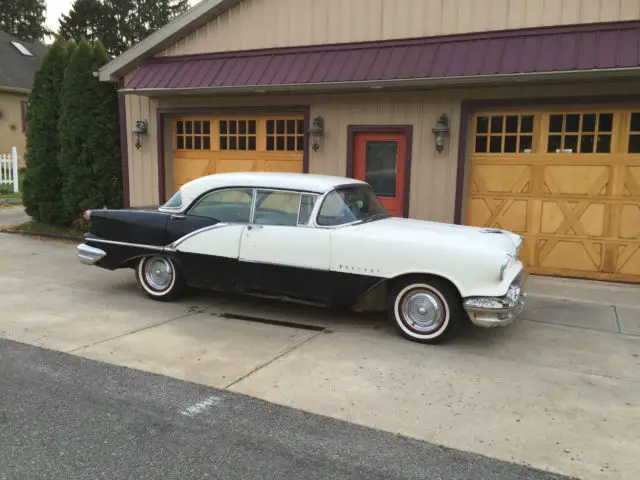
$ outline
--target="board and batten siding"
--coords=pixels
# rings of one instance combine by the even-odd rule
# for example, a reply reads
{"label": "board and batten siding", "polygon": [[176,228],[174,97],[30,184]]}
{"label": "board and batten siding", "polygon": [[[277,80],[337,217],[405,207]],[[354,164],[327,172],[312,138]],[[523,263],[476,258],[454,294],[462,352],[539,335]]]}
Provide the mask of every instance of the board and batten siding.
{"label": "board and batten siding", "polygon": [[640,1],[636,0],[319,0],[244,0],[239,4],[157,55],[167,56],[268,48],[383,40],[546,26],[633,20],[640,20]]}
{"label": "board and batten siding", "polygon": [[[143,147],[136,150],[131,137],[128,141],[131,206],[159,204],[158,181],[156,108],[238,107],[310,105],[312,118],[319,115],[325,120],[325,135],[319,152],[310,151],[309,166],[310,173],[346,175],[347,129],[348,125],[414,125],[412,152],[410,192],[410,217],[429,220],[450,222],[454,220],[461,103],[463,99],[489,99],[551,97],[569,98],[574,95],[620,95],[637,93],[637,85],[632,82],[620,82],[616,84],[588,83],[569,85],[489,88],[378,93],[229,97],[196,96],[166,97],[151,99],[134,95],[126,95],[128,133],[136,119],[149,120],[149,133],[143,140]],[[438,115],[444,113],[450,117],[450,131],[443,154],[436,154],[432,130]],[[173,160],[169,125],[165,125],[165,160],[167,176],[167,196],[172,193],[171,167]]]}

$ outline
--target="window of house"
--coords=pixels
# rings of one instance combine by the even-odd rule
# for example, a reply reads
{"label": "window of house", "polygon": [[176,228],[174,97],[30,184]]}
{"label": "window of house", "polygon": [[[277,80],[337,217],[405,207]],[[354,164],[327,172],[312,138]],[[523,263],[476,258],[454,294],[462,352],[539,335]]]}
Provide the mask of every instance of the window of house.
{"label": "window of house", "polygon": [[533,146],[534,124],[534,115],[508,115],[480,115],[475,118],[475,153],[493,153],[498,154],[521,153],[531,153]]}
{"label": "window of house", "polygon": [[227,189],[215,191],[206,195],[193,206],[189,211],[189,215],[205,217],[215,219],[221,222],[240,223],[249,223],[251,215],[251,211],[253,196],[253,189],[240,188],[238,189]]}
{"label": "window of house", "polygon": [[27,56],[33,56],[33,54],[29,51],[27,47],[20,43],[16,41],[12,41],[10,42],[22,55]]}
{"label": "window of house", "polygon": [[210,121],[206,120],[178,120],[176,123],[176,149],[181,150],[211,150],[211,128]]}
{"label": "window of house", "polygon": [[572,113],[570,114],[550,114],[549,119],[549,126],[547,152],[552,153],[603,154],[611,153],[613,124],[614,117],[613,113]]}
{"label": "window of house", "polygon": [[21,113],[22,129],[23,133],[27,131],[28,119],[28,101],[21,101]]}
{"label": "window of house", "polygon": [[220,120],[219,125],[219,148],[223,151],[255,151],[257,148],[257,124],[256,120]]}
{"label": "window of house", "polygon": [[284,119],[268,119],[266,122],[266,151],[295,151],[299,152],[304,150],[304,120]]}

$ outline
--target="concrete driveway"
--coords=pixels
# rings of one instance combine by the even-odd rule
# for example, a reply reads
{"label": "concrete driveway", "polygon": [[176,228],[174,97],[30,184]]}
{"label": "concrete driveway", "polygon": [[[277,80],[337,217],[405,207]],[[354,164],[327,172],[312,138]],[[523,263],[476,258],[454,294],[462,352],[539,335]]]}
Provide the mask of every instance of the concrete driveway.
{"label": "concrete driveway", "polygon": [[[77,263],[74,244],[37,240],[0,233],[0,336],[38,346],[225,389],[308,411],[448,446],[582,478],[637,478],[640,462],[637,450],[640,427],[640,336],[633,335],[637,310],[628,303],[624,329],[614,308],[585,303],[567,314],[567,304],[555,305],[553,300],[534,300],[522,320],[506,330],[483,331],[470,328],[455,342],[435,348],[402,340],[383,316],[336,315],[324,310],[232,296],[196,293],[174,304],[152,302],[138,290],[131,271],[109,272]],[[590,320],[583,325],[574,318],[577,311]]]}

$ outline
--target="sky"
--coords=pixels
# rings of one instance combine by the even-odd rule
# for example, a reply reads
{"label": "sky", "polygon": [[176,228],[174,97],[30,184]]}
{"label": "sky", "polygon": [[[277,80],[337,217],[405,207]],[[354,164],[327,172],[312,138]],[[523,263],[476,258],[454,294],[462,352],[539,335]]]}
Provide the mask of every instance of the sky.
{"label": "sky", "polygon": [[[53,30],[57,30],[58,25],[61,14],[67,14],[75,0],[46,0],[47,10],[46,14],[47,18],[46,24],[49,28]],[[189,2],[192,6],[200,0],[191,0]]]}

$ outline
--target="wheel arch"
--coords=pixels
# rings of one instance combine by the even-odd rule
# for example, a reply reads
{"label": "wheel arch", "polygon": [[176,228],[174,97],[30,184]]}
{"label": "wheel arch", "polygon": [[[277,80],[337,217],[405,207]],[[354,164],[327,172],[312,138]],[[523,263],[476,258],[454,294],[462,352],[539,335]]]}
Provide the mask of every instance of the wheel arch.
{"label": "wheel arch", "polygon": [[413,279],[417,281],[425,281],[434,280],[447,283],[462,299],[461,292],[459,286],[448,277],[436,274],[417,271],[407,272],[390,277],[382,279],[369,288],[354,304],[353,310],[358,312],[369,311],[381,311],[386,309],[389,296],[398,284]]}

